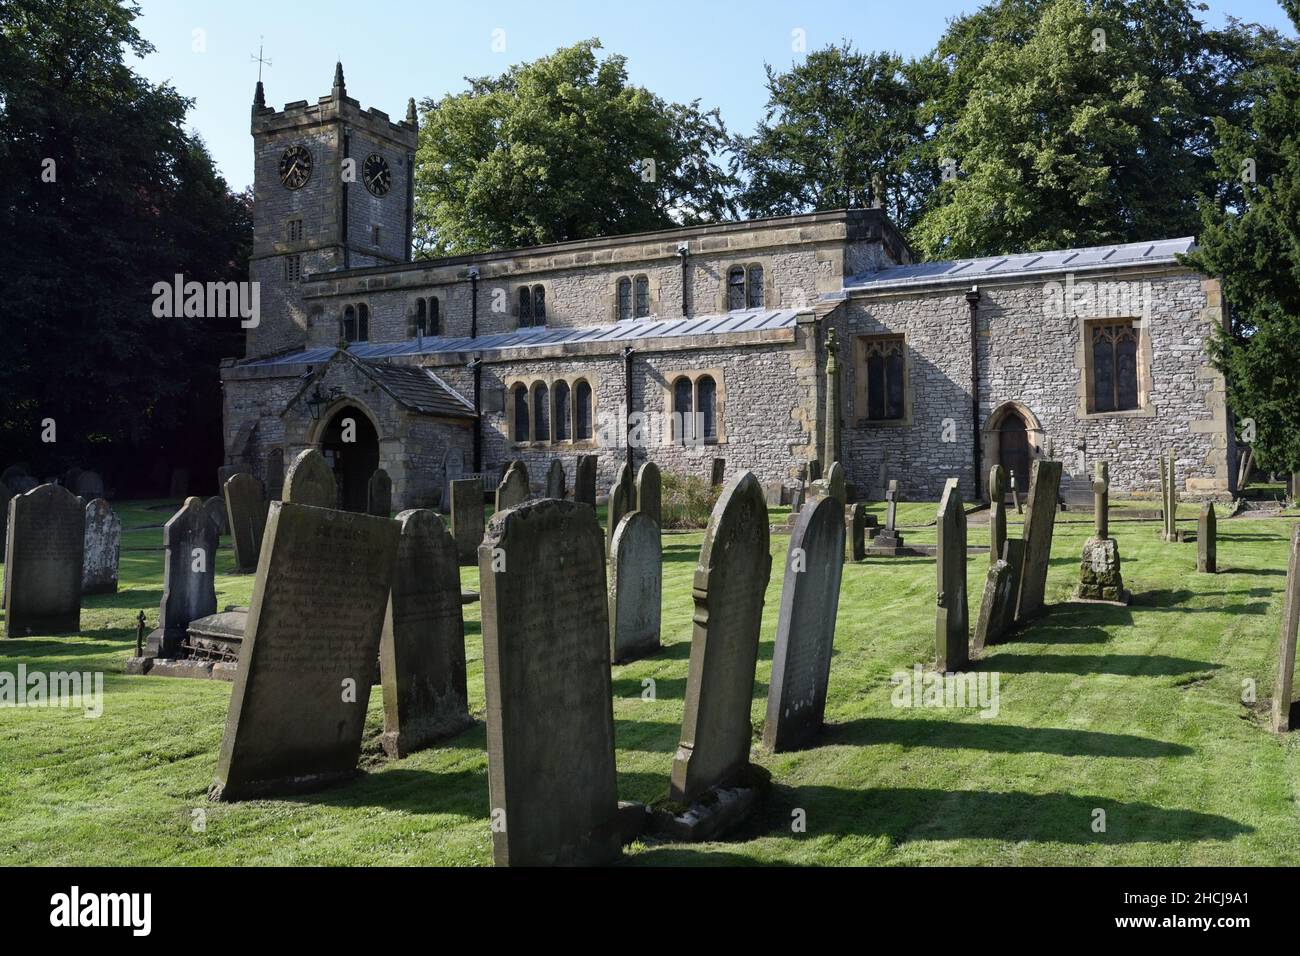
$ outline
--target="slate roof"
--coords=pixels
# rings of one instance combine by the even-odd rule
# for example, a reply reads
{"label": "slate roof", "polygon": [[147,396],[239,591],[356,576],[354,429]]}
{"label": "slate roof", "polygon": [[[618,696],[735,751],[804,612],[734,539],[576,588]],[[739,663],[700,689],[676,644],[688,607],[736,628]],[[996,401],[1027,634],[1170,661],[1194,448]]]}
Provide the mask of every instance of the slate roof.
{"label": "slate roof", "polygon": [[471,418],[475,417],[472,404],[462,397],[429,370],[418,366],[376,362],[357,361],[357,366],[386,392],[402,405],[417,412],[442,416]]}
{"label": "slate roof", "polygon": [[[1129,266],[1175,264],[1175,255],[1189,251],[1196,245],[1192,236],[1183,238],[1115,245],[893,266],[845,279],[844,291],[915,287],[953,283],[976,284],[983,279],[1000,279],[1056,273],[1083,272]],[[843,293],[834,293],[826,298],[841,298]]]}

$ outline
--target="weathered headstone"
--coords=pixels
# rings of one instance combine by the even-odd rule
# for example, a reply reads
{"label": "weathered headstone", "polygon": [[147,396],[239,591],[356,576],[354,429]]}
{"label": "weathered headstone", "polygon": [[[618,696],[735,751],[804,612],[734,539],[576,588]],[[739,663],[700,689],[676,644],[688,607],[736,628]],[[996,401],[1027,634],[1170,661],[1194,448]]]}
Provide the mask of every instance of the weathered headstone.
{"label": "weathered headstone", "polygon": [[9,484],[10,491],[14,495],[24,494],[40,486],[40,481],[32,476],[24,475],[19,475],[10,479]]}
{"label": "weathered headstone", "polygon": [[1109,536],[1108,523],[1108,491],[1109,485],[1108,464],[1102,460],[1095,463],[1095,475],[1091,486],[1094,496],[1094,535],[1084,542],[1080,571],[1080,581],[1075,597],[1085,600],[1127,603],[1129,596],[1123,585],[1120,556],[1117,541]]}
{"label": "weathered headstone", "polygon": [[1160,461],[1163,523],[1161,536],[1164,541],[1175,542],[1182,540],[1181,534],[1178,530],[1176,522],[1178,501],[1176,478],[1176,463],[1175,450],[1170,448],[1167,457],[1162,455]]}
{"label": "weathered headstone", "polygon": [[56,484],[45,484],[15,496],[9,500],[5,574],[6,637],[19,637],[77,632],[80,627],[81,590],[84,550],[84,508],[70,491]]}
{"label": "weathered headstone", "polygon": [[[204,509],[202,499],[191,496],[164,526],[163,541],[165,550],[163,594],[160,606],[160,626],[149,642],[157,657],[176,658],[189,624],[194,620],[216,613],[217,605],[215,590],[215,561],[218,542],[215,527]],[[235,475],[231,481],[248,476]]]}
{"label": "weathered headstone", "polygon": [[392,481],[386,470],[379,468],[370,476],[367,489],[367,513],[379,517],[389,517],[392,513]]}
{"label": "weathered headstone", "polygon": [[236,465],[223,465],[218,468],[218,481],[217,485],[218,489],[224,489],[226,482],[237,473],[245,473],[249,470],[245,467]]}
{"label": "weathered headstone", "polygon": [[770,481],[763,484],[765,502],[769,508],[783,505],[784,489],[784,484],[780,481]]}
{"label": "weathered headstone", "polygon": [[265,484],[267,501],[283,500],[283,490],[285,478],[284,459],[283,448],[275,447],[267,455],[265,461]]}
{"label": "weathered headstone", "polygon": [[1030,484],[1027,499],[1027,512],[1023,528],[1024,556],[1018,589],[1016,621],[1024,621],[1042,611],[1054,529],[1058,491],[1062,468],[1060,461],[1036,459],[1031,465]]}
{"label": "weathered headstone", "polygon": [[588,504],[594,509],[596,505],[597,472],[598,456],[594,455],[579,455],[577,462],[574,486],[574,501]]}
{"label": "weathered headstone", "polygon": [[1294,525],[1292,531],[1286,587],[1282,612],[1277,671],[1271,708],[1272,724],[1274,732],[1288,732],[1295,726],[1298,708],[1293,700],[1293,686],[1297,645],[1297,633],[1300,628],[1300,525]]}
{"label": "weathered headstone", "polygon": [[662,524],[661,514],[662,510],[661,501],[661,475],[658,465],[652,462],[645,462],[637,472],[635,483],[635,509],[650,518],[658,525]]}
{"label": "weathered headstone", "polygon": [[611,656],[614,663],[622,663],[655,653],[660,647],[662,560],[659,525],[649,516],[637,510],[625,515],[616,527],[610,550],[609,593],[609,613]]}
{"label": "weathered headstone", "polygon": [[807,463],[806,476],[808,481],[811,482],[821,480],[823,476],[822,462],[818,459],[814,459]]}
{"label": "weathered headstone", "polygon": [[620,855],[603,536],[593,509],[571,502],[541,500],[493,517],[479,552],[482,601],[483,658],[487,721],[488,776],[494,862],[499,865],[604,864]]}
{"label": "weathered headstone", "polygon": [[673,762],[670,795],[674,801],[693,802],[712,787],[729,785],[748,770],[751,733],[750,714],[764,600],[771,569],[768,517],[759,482],[748,470],[734,477],[723,491],[711,514],[694,577],[694,621],[682,734]]}
{"label": "weathered headstone", "polygon": [[937,589],[936,633],[936,669],[941,672],[953,672],[963,670],[969,663],[969,620],[966,565],[967,553],[967,524],[957,478],[950,478],[946,482],[937,517],[936,581]]}
{"label": "weathered headstone", "polygon": [[229,534],[229,529],[226,505],[223,496],[212,496],[204,501],[203,507],[205,513],[213,523],[217,531],[218,536]]}
{"label": "weathered headstone", "polygon": [[988,480],[990,503],[990,564],[1000,561],[1007,535],[1007,515],[1005,499],[1007,488],[1007,472],[1000,464],[995,464],[990,469]]}
{"label": "weathered headstone", "polygon": [[82,594],[94,594],[115,593],[118,589],[118,574],[121,540],[121,521],[106,500],[100,498],[92,501],[85,507],[85,521]]}
{"label": "weathered headstone", "polygon": [[0,562],[4,561],[7,545],[8,509],[8,503],[14,495],[5,482],[0,481]]}
{"label": "weathered headstone", "polygon": [[1016,589],[1023,551],[1023,541],[1016,539],[1009,539],[1004,542],[1002,556],[989,567],[984,588],[972,646],[972,655],[978,655],[989,645],[1000,642],[1010,631],[1014,624]]}
{"label": "weathered headstone", "polygon": [[841,513],[847,502],[847,493],[844,467],[837,461],[831,464],[825,480],[828,494],[839,502]]}
{"label": "weathered headstone", "polygon": [[623,516],[634,508],[635,490],[632,472],[627,463],[622,463],[619,467],[609,493],[607,504],[607,553],[612,544],[614,534]]}
{"label": "weathered headstone", "polygon": [[1010,469],[1008,476],[1008,481],[1012,498],[1012,502],[1017,514],[1023,514],[1023,506],[1020,497],[1015,471]]}
{"label": "weathered headstone", "polygon": [[254,571],[257,566],[264,533],[267,511],[261,482],[246,473],[241,472],[232,476],[223,487],[229,530],[232,540],[236,570],[245,573]]}
{"label": "weathered headstone", "polygon": [[384,730],[380,742],[388,756],[399,759],[440,739],[457,733],[473,723],[468,711],[465,647],[459,573],[455,542],[436,513],[430,510],[407,510],[395,517],[402,529],[380,649],[380,663],[384,708]]}
{"label": "weathered headstone", "polygon": [[451,517],[452,535],[456,544],[459,564],[472,564],[477,561],[477,552],[484,534],[484,496],[482,480],[478,478],[455,479],[451,483]]}
{"label": "weathered headstone", "polygon": [[299,453],[290,466],[285,478],[282,501],[291,503],[321,508],[338,509],[338,495],[336,479],[328,463],[317,449],[308,448]]}
{"label": "weathered headstone", "polygon": [[465,475],[464,454],[460,448],[453,446],[446,449],[443,458],[443,477],[442,490],[440,498],[440,510],[445,514],[450,514],[452,497],[451,482],[462,479]]}
{"label": "weathered headstone", "polygon": [[764,745],[775,753],[801,748],[823,727],[843,565],[845,529],[842,504],[829,495],[801,511],[789,544],[774,651],[763,738]]}
{"label": "weathered headstone", "polygon": [[98,473],[93,471],[83,471],[77,477],[75,486],[72,490],[74,494],[89,500],[104,496],[104,485],[102,479]]}
{"label": "weathered headstone", "polygon": [[863,560],[867,555],[867,540],[874,541],[880,529],[876,526],[876,516],[868,513],[866,502],[858,502],[852,505],[848,506],[850,535],[849,533],[850,559],[856,561]]}
{"label": "weathered headstone", "polygon": [[887,506],[885,527],[874,539],[871,549],[873,554],[896,555],[905,547],[904,537],[897,531],[897,506],[899,499],[898,484],[897,480],[890,480],[885,495]]}
{"label": "weathered headstone", "polygon": [[726,462],[725,458],[715,458],[712,460],[711,477],[711,484],[714,486],[719,486],[723,484],[725,476]]}
{"label": "weathered headstone", "polygon": [[391,519],[283,502],[270,504],[265,552],[258,568],[214,782],[209,793],[211,799],[236,800],[313,790],[355,774],[398,547],[401,526]]}
{"label": "weathered headstone", "polygon": [[548,469],[546,483],[546,492],[545,497],[554,499],[563,500],[567,497],[566,492],[566,477],[563,465],[559,459],[552,459]]}
{"label": "weathered headstone", "polygon": [[28,468],[25,463],[18,463],[6,467],[0,474],[0,481],[12,489],[16,478],[29,476]]}
{"label": "weathered headstone", "polygon": [[1198,521],[1197,546],[1198,556],[1197,560],[1198,572],[1212,574],[1217,573],[1217,520],[1213,503],[1208,501],[1203,504]]}
{"label": "weathered headstone", "polygon": [[495,511],[500,512],[516,507],[529,499],[529,488],[527,472],[517,461],[509,466],[504,477],[498,486],[495,499]]}

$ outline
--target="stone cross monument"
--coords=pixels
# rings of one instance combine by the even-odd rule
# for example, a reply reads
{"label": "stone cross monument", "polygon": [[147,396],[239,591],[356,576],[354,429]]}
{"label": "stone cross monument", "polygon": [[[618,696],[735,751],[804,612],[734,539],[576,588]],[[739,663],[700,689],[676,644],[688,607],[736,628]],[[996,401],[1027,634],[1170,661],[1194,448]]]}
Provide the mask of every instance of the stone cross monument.
{"label": "stone cross monument", "polygon": [[840,411],[840,381],[838,356],[839,347],[834,328],[827,330],[826,395],[825,447],[823,457],[824,468],[828,469],[840,459],[840,440],[841,434]]}
{"label": "stone cross monument", "polygon": [[1130,594],[1124,589],[1117,541],[1109,536],[1108,523],[1108,490],[1109,486],[1108,463],[1098,460],[1091,485],[1095,503],[1095,534],[1084,543],[1080,571],[1080,582],[1076,591],[1076,599],[1124,604],[1129,604]]}

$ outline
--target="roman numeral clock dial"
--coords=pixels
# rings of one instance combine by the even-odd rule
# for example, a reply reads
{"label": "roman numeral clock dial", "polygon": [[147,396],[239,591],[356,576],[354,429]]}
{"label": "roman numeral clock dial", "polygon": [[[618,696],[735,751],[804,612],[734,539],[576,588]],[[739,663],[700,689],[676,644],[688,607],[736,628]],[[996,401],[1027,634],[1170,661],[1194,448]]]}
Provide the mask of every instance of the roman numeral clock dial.
{"label": "roman numeral clock dial", "polygon": [[381,155],[372,153],[366,158],[363,169],[363,180],[367,189],[375,196],[383,196],[389,191],[391,184],[391,175],[388,163]]}
{"label": "roman numeral clock dial", "polygon": [[279,166],[279,174],[282,184],[289,189],[298,189],[307,183],[310,178],[312,170],[312,158],[310,153],[303,145],[292,145],[286,149],[282,155]]}

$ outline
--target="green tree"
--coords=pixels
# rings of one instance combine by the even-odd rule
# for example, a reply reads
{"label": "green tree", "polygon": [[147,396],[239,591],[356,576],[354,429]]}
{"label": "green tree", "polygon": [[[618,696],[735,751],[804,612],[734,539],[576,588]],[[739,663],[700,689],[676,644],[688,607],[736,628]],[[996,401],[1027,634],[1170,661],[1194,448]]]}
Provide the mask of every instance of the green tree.
{"label": "green tree", "polygon": [[[1300,471],[1300,55],[1295,41],[1277,38],[1272,53],[1249,78],[1256,97],[1248,122],[1235,126],[1221,119],[1216,124],[1220,144],[1215,154],[1221,179],[1231,190],[1231,201],[1222,207],[1207,199],[1198,247],[1187,260],[1203,272],[1221,277],[1229,321],[1210,341],[1216,366],[1226,375],[1228,401],[1239,424],[1246,418],[1254,419],[1256,464],[1274,470]],[[1300,0],[1281,0],[1291,20],[1300,32]]]}
{"label": "green tree", "polygon": [[860,53],[845,43],[809,53],[805,60],[782,74],[766,66],[768,99],[764,118],[753,135],[737,141],[739,160],[746,179],[740,202],[750,216],[777,215],[833,208],[862,208],[879,203],[904,231],[918,215],[939,177],[935,169],[918,161],[925,130],[917,118],[923,86],[917,82],[916,66],[891,53]]}
{"label": "green tree", "polygon": [[[0,286],[4,291],[3,347],[0,357],[0,440],[6,461],[26,460],[44,476],[73,463],[117,473],[120,491],[163,455],[171,465],[205,468],[221,463],[218,360],[241,350],[239,319],[155,319],[152,286],[181,272],[189,281],[244,279],[251,232],[251,200],[231,194],[202,144],[182,129],[189,102],[168,85],[154,86],[130,70],[123,59],[150,51],[134,24],[139,8],[112,0],[0,0]],[[41,442],[41,422],[55,419],[57,443]]]}
{"label": "green tree", "polygon": [[1001,0],[953,22],[929,59],[923,119],[932,134],[923,149],[928,162],[945,174],[937,196],[912,233],[914,243],[926,256],[943,258],[1191,235],[1199,224],[1197,197],[1218,190],[1212,154],[1214,117],[1239,122],[1247,106],[1242,80],[1244,69],[1261,53],[1263,33],[1233,22],[1223,31],[1208,30],[1195,16],[1201,7],[1191,0]]}
{"label": "green tree", "polygon": [[532,62],[513,66],[502,77],[470,79],[467,92],[423,101],[416,173],[416,254],[443,255],[579,239],[733,218],[734,175],[717,163],[729,146],[729,137],[717,110],[702,112],[697,101],[685,105],[667,102],[643,88],[629,84],[623,56],[598,57],[599,40],[587,40]]}

